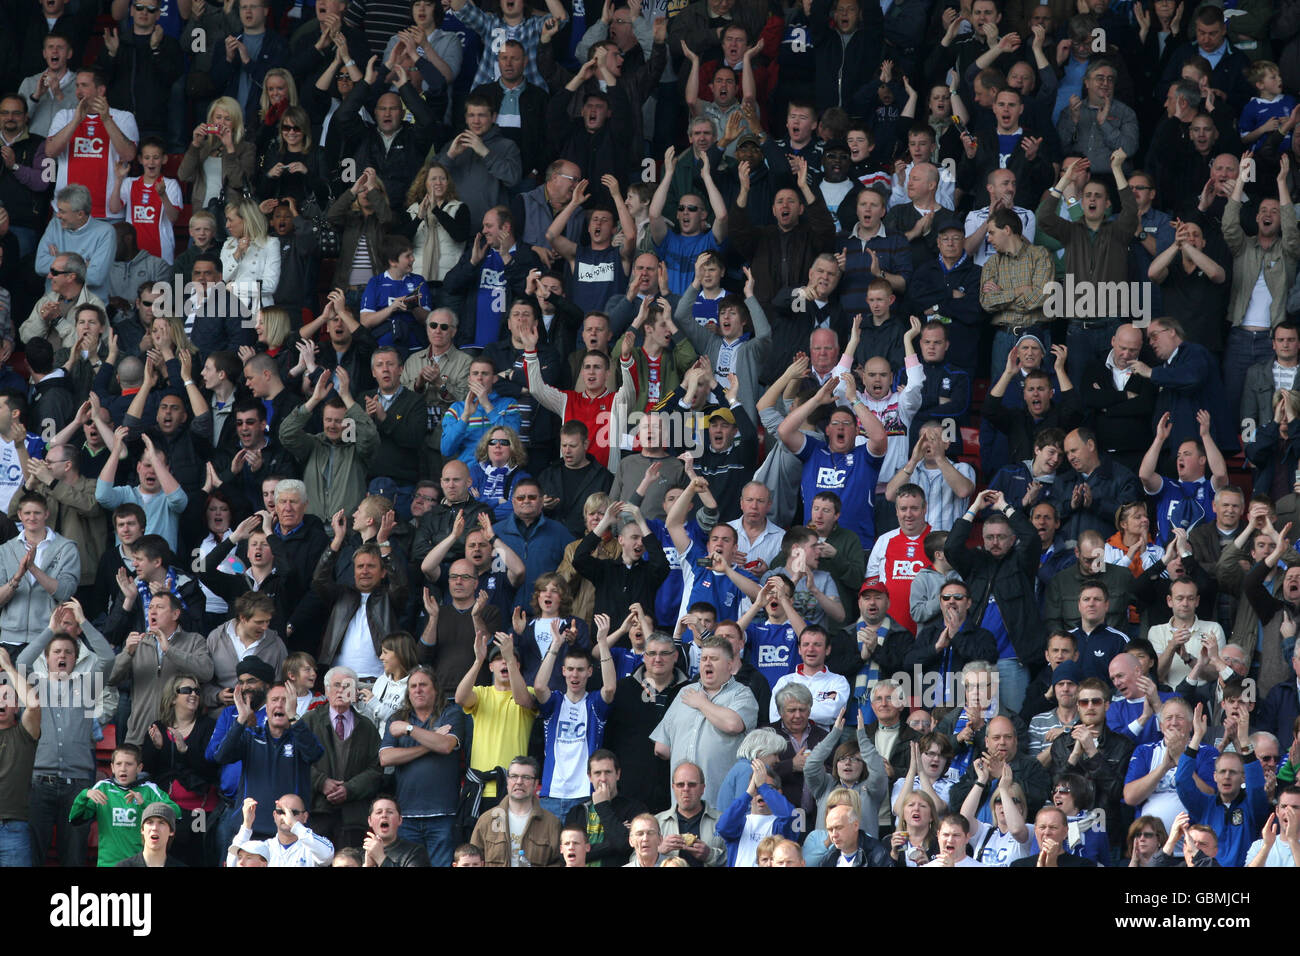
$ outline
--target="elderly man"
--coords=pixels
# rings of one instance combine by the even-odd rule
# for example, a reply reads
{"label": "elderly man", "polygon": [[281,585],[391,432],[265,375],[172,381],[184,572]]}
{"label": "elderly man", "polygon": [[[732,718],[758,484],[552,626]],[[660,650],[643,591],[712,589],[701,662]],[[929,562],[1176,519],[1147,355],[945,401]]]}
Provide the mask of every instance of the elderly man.
{"label": "elderly man", "polygon": [[442,417],[460,395],[467,393],[471,355],[453,346],[460,320],[452,309],[436,308],[427,316],[426,325],[429,347],[411,354],[404,362],[400,384],[423,396],[427,411],[427,434],[421,455],[424,474],[435,474],[442,459],[440,447]]}
{"label": "elderly man", "polygon": [[725,841],[716,833],[719,811],[703,802],[704,776],[698,765],[685,760],[675,768],[672,777],[673,805],[656,816],[661,836],[659,852],[666,857],[682,857],[690,867],[719,867],[725,865],[726,857]]}
{"label": "elderly man", "polygon": [[860,814],[850,805],[843,804],[832,808],[826,814],[825,829],[835,852],[828,852],[819,865],[823,867],[873,867],[880,868],[898,866],[899,862],[891,860],[887,846],[866,834],[861,828]]}
{"label": "elderly man", "polygon": [[326,673],[324,683],[327,706],[309,710],[302,720],[323,745],[324,752],[312,768],[312,811],[314,829],[337,846],[360,846],[366,834],[366,814],[370,801],[378,792],[383,779],[379,757],[379,734],[374,724],[355,709],[358,682],[357,673],[347,666],[335,666]]}
{"label": "elderly man", "polygon": [[736,760],[736,750],[744,734],[756,726],[758,717],[757,702],[752,692],[732,677],[736,662],[732,645],[724,639],[712,637],[700,641],[699,681],[682,689],[669,706],[664,718],[651,734],[656,754],[675,766],[684,761],[695,763],[704,773],[706,802],[715,802],[719,788]]}
{"label": "elderly man", "polygon": [[65,252],[51,258],[48,270],[48,290],[35,304],[27,318],[20,326],[19,331],[24,342],[29,342],[38,337],[46,338],[56,350],[77,348],[76,316],[82,307],[88,305],[104,309],[104,302],[87,287],[87,262],[78,252]]}
{"label": "elderly man", "polygon": [[[1155,816],[1163,822],[1167,830],[1171,828],[1176,817],[1186,809],[1177,794],[1175,772],[1189,742],[1192,728],[1192,711],[1185,700],[1176,697],[1165,700],[1160,709],[1161,736],[1153,741],[1138,745],[1132,752],[1122,792],[1124,802],[1134,808],[1137,816]],[[1202,758],[1198,763],[1198,777],[1206,771]]]}
{"label": "elderly man", "polygon": [[56,195],[56,215],[49,223],[37,244],[35,266],[37,274],[45,278],[47,293],[52,290],[57,266],[55,261],[61,254],[76,253],[84,260],[83,281],[95,298],[91,300],[102,306],[109,298],[109,275],[117,253],[117,236],[112,226],[98,219],[91,219],[91,200],[89,189],[78,183],[62,188]]}

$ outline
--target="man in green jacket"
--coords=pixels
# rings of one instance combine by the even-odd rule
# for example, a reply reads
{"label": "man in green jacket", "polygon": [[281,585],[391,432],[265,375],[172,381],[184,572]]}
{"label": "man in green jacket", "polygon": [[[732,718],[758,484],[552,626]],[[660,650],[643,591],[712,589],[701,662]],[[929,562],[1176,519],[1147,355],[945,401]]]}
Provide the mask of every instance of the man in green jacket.
{"label": "man in green jacket", "polygon": [[[281,425],[281,444],[303,464],[303,480],[306,487],[310,513],[328,524],[339,509],[350,512],[366,494],[368,462],[379,446],[379,433],[372,419],[351,395],[348,373],[340,366],[334,373],[338,380],[338,395],[326,399],[332,388],[332,377],[328,372],[320,376],[310,398],[291,412]],[[308,434],[305,427],[316,407],[323,403],[322,433]]]}

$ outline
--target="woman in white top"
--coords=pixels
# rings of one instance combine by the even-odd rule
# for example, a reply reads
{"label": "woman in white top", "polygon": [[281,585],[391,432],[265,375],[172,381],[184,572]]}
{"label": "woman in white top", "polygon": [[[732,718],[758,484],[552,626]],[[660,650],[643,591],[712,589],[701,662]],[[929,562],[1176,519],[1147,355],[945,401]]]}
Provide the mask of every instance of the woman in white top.
{"label": "woman in white top", "polygon": [[411,671],[419,664],[417,647],[411,635],[405,632],[394,632],[382,639],[379,657],[385,671],[370,688],[361,688],[358,692],[357,710],[376,725],[382,739],[388,721],[405,702],[407,682]]}
{"label": "woman in white top", "polygon": [[227,204],[225,218],[228,237],[222,247],[221,256],[223,280],[251,315],[260,307],[272,305],[280,274],[281,255],[278,238],[269,235],[266,220],[255,202],[241,199]]}
{"label": "woman in white top", "polygon": [[892,809],[896,817],[902,815],[903,798],[908,791],[921,790],[929,795],[939,815],[947,811],[947,799],[951,788],[958,778],[951,770],[951,762],[955,752],[951,741],[945,734],[927,733],[918,741],[911,742],[908,772],[896,780],[892,790]]}
{"label": "woman in white top", "polygon": [[992,776],[983,757],[976,759],[973,764],[977,777],[978,784],[972,787],[960,810],[971,825],[970,842],[976,860],[988,866],[1008,867],[1013,861],[1031,855],[1033,835],[1026,822],[1026,799],[1023,789],[1013,781],[1013,775],[1009,766],[1005,764],[996,790],[991,799],[991,811],[997,823],[996,828],[977,820],[978,810]]}
{"label": "woman in white top", "polygon": [[446,168],[438,163],[428,163],[414,179],[407,195],[407,215],[418,224],[414,238],[415,271],[435,286],[440,285],[447,272],[457,264],[473,229],[467,206],[458,199],[456,189]]}

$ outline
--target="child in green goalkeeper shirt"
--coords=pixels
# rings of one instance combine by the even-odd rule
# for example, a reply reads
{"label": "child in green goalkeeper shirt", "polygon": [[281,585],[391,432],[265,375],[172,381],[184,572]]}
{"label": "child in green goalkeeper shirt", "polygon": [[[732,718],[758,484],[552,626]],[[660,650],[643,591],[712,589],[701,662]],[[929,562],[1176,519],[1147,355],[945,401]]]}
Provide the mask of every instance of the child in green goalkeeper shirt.
{"label": "child in green goalkeeper shirt", "polygon": [[180,809],[156,784],[138,780],[143,763],[141,748],[132,744],[122,744],[113,751],[111,763],[111,776],[82,791],[74,800],[69,816],[70,822],[77,823],[93,820],[98,821],[98,867],[109,867],[142,851],[140,812],[143,808],[156,802],[167,804],[180,816]]}

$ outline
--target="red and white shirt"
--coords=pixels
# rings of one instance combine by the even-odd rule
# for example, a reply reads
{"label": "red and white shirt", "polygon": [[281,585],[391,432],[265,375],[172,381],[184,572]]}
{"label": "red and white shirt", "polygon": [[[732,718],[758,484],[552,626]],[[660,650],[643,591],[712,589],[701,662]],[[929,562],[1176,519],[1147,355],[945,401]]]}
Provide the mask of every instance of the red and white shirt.
{"label": "red and white shirt", "polygon": [[[112,143],[103,120],[97,113],[85,117],[73,131],[64,152],[57,157],[56,192],[71,183],[83,184],[89,189],[92,199],[91,217],[113,221],[124,217],[108,213],[107,196],[113,186],[115,165],[121,158]],[[124,137],[136,143],[140,139],[134,115],[124,110],[110,109],[111,118]],[[75,115],[75,109],[62,109],[51,120],[50,131],[57,133],[72,123]],[[51,208],[58,208],[53,199]]]}
{"label": "red and white shirt", "polygon": [[928,523],[918,536],[909,538],[899,529],[892,530],[878,537],[867,562],[866,578],[879,577],[884,581],[890,598],[889,614],[895,621],[915,634],[918,626],[910,614],[910,590],[914,579],[919,571],[932,566],[925,554],[923,546],[924,539],[932,530]]}
{"label": "red and white shirt", "polygon": [[119,197],[125,206],[126,221],[134,226],[139,248],[172,264],[174,257],[174,233],[171,221],[164,215],[160,191],[165,191],[168,200],[176,209],[182,205],[182,195],[180,185],[176,180],[162,177],[153,184],[146,184],[143,177],[130,177],[121,184]]}

